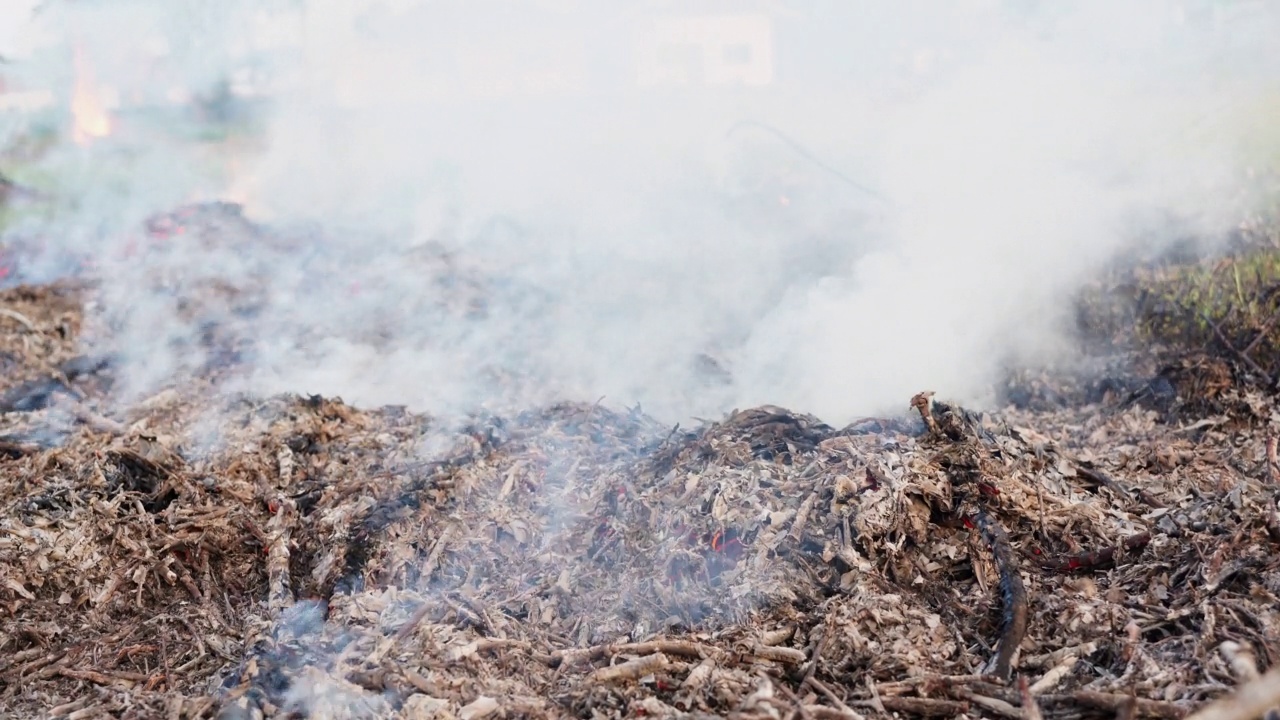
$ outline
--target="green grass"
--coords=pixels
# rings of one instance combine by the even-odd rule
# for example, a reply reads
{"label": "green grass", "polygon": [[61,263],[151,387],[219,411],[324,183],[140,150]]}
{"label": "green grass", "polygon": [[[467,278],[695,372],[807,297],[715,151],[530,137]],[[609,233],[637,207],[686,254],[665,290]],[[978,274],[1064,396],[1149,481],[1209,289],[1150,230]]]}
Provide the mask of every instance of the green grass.
{"label": "green grass", "polygon": [[1164,260],[1117,272],[1081,292],[1078,305],[1080,326],[1085,338],[1099,342],[1105,346],[1156,352],[1163,355],[1184,356],[1205,353],[1222,358],[1260,378],[1280,376],[1280,249],[1261,232],[1227,254],[1195,260]]}

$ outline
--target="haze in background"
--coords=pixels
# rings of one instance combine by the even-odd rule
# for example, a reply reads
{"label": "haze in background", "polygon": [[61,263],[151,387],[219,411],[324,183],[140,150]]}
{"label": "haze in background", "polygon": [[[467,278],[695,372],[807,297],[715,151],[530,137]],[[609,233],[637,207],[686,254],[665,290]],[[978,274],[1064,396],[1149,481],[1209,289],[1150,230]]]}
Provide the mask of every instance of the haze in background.
{"label": "haze in background", "polygon": [[[102,341],[118,344],[129,360],[125,396],[136,399],[178,380],[201,362],[194,338],[215,318],[258,339],[242,389],[323,393],[364,405],[392,403],[447,415],[569,399],[634,405],[671,422],[761,403],[781,404],[840,424],[860,415],[897,412],[922,388],[978,405],[1005,363],[1068,357],[1067,300],[1086,278],[1155,227],[1170,239],[1228,229],[1246,210],[1242,113],[1278,91],[1280,7],[1265,3],[1143,1],[1126,3],[898,2],[361,2],[312,0],[304,3],[66,3],[35,18],[46,34],[91,56],[97,82],[116,88],[115,115],[165,86],[152,104],[183,106],[219,90],[259,103],[261,142],[210,148],[124,124],[86,146],[67,141],[43,162],[76,178],[78,203],[39,220],[42,237],[116,258],[142,217],[182,201],[221,198],[243,202],[250,216],[308,238],[299,251],[266,245],[219,250],[180,245],[106,261]],[[159,272],[259,288],[266,309],[248,318],[222,307],[196,320],[175,311],[171,294],[148,280]]]}

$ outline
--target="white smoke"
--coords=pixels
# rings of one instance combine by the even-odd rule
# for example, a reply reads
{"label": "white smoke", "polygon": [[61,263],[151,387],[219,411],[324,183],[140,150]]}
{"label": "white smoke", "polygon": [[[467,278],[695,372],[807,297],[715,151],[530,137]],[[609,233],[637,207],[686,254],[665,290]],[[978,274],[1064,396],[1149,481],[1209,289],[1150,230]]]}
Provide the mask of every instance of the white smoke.
{"label": "white smoke", "polygon": [[[199,366],[190,338],[200,330],[148,281],[160,265],[261,286],[266,308],[249,319],[219,311],[258,337],[248,389],[325,393],[363,404],[396,403],[443,414],[567,399],[633,404],[672,421],[765,401],[815,413],[832,423],[895,410],[920,388],[979,403],[1003,362],[1052,358],[1068,348],[1061,322],[1070,292],[1147,230],[1148,218],[1174,216],[1188,231],[1217,231],[1237,218],[1240,131],[1231,110],[1276,90],[1278,7],[1230,2],[935,3],[745,2],[741,4],[561,1],[202,3],[192,1],[63,8],[36,23],[88,46],[122,94],[154,87],[158,74],[206,91],[226,76],[247,84],[251,66],[270,79],[270,108],[261,144],[213,149],[126,128],[94,149],[67,146],[53,156],[80,169],[82,197],[45,235],[79,247],[124,244],[128,225],[181,199],[224,197],[244,202],[251,216],[287,228],[307,221],[322,229],[287,248],[265,244],[212,252],[137,253],[110,268],[105,297],[118,305],[113,334],[130,352],[129,392],[142,396]],[[121,18],[170,39],[156,45],[146,73]],[[111,162],[111,192],[99,187]],[[201,174],[210,157],[227,161]]]}

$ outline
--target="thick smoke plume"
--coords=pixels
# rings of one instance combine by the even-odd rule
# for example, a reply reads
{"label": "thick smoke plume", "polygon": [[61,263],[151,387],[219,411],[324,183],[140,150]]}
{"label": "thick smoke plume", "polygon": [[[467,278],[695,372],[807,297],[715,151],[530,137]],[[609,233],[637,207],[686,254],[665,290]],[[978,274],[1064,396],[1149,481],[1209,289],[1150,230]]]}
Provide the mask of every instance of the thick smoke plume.
{"label": "thick smoke plume", "polygon": [[[50,3],[28,22],[66,52],[81,47],[99,82],[115,87],[117,129],[87,147],[66,141],[41,162],[71,183],[71,200],[17,226],[60,250],[88,252],[104,279],[102,338],[125,353],[125,396],[140,399],[209,361],[199,339],[225,324],[254,339],[241,389],[335,394],[359,404],[393,403],[445,414],[571,399],[633,405],[674,422],[761,402],[795,407],[838,424],[859,415],[899,411],[914,392],[927,388],[976,404],[1005,363],[1068,357],[1067,300],[1080,283],[1139,240],[1221,232],[1248,208],[1240,184],[1251,159],[1241,154],[1252,106],[1278,89],[1280,8],[1264,3],[1146,1],[1125,3],[898,2],[413,2],[205,3],[187,2]],[[266,87],[250,116],[263,130],[252,144],[194,144],[124,111],[151,96],[198,103]],[[141,219],[189,200],[241,201],[249,218],[280,230],[270,239],[138,249]],[[242,313],[234,300],[195,311],[173,298],[196,281],[252,290],[258,309]],[[71,66],[30,61],[21,72],[69,93]]]}

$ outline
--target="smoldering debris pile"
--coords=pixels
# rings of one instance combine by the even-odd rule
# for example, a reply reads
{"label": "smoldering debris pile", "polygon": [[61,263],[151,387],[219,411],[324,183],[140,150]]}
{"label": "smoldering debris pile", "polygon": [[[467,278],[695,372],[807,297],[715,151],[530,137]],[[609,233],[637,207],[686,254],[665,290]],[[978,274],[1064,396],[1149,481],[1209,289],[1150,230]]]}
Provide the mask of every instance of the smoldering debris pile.
{"label": "smoldering debris pile", "polygon": [[[77,355],[87,285],[67,282],[0,293],[0,361],[5,365],[0,450],[0,711],[11,717],[393,717],[412,718],[718,716],[748,718],[967,717],[1179,717],[1257,675],[1280,659],[1277,482],[1272,399],[1241,387],[1214,388],[1217,414],[1153,405],[1154,391],[1054,393],[1085,400],[983,415],[922,395],[905,399],[902,418],[867,419],[841,429],[784,408],[754,407],[697,428],[663,427],[639,412],[567,403],[453,427],[399,408],[360,409],[323,397],[234,397],[216,390],[217,363],[195,382],[159,393],[123,412],[110,407],[113,358]],[[1164,381],[1175,400],[1196,389]]]}

